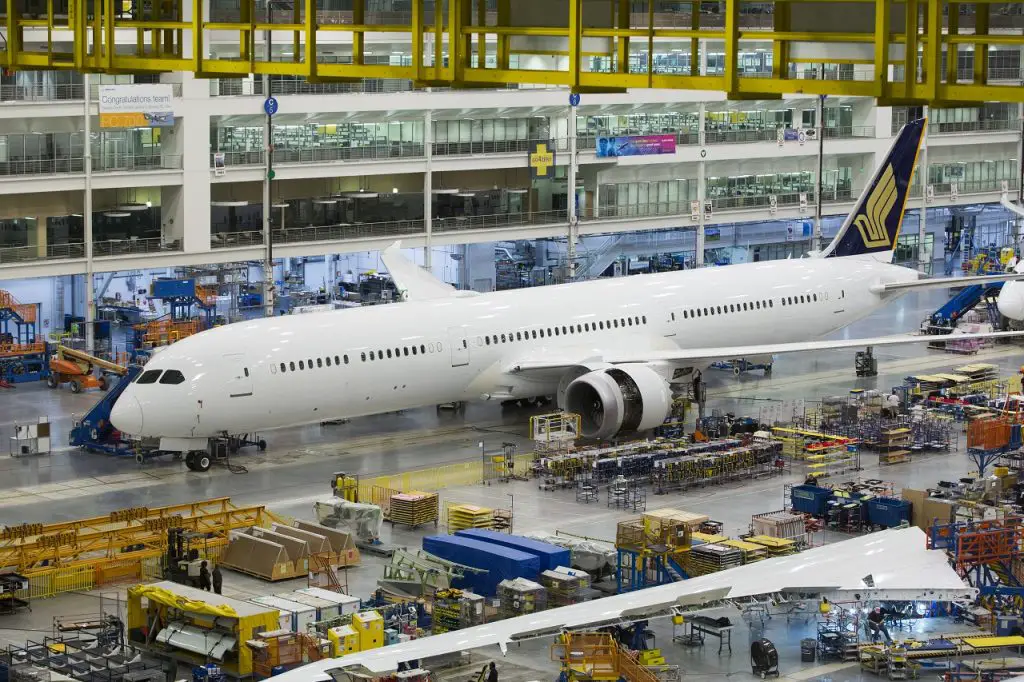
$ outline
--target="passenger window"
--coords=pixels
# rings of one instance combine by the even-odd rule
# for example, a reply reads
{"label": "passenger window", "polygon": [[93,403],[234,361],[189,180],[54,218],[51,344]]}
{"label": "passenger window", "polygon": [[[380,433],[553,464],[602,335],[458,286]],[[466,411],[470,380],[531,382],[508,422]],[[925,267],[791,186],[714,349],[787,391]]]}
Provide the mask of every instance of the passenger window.
{"label": "passenger window", "polygon": [[[334,356],[334,361],[335,365],[340,365],[341,363],[339,360],[339,356],[335,355],[337,356]],[[347,356],[345,356],[346,360],[346,364],[347,362]]]}
{"label": "passenger window", "polygon": [[493,342],[496,346],[497,345],[499,341],[498,342],[498,338],[497,334],[492,336]]}
{"label": "passenger window", "polygon": [[437,351],[440,352],[442,351],[443,347],[441,343],[439,343],[441,342],[437,343]]}
{"label": "passenger window", "polygon": [[143,372],[136,381],[137,384],[152,384],[156,382],[163,370],[154,369]]}
{"label": "passenger window", "polygon": [[362,362],[366,362],[367,358],[366,352],[361,352],[361,360]]}
{"label": "passenger window", "polygon": [[281,362],[283,363],[280,363],[280,370],[282,373],[287,372],[285,363]]}
{"label": "passenger window", "polygon": [[290,371],[294,371],[296,370],[295,361],[294,363],[293,361],[289,363]]}
{"label": "passenger window", "polygon": [[425,345],[421,344],[419,348],[420,348],[420,353],[422,354],[426,354],[426,349]]}
{"label": "passenger window", "polygon": [[[434,344],[429,342],[428,347],[428,351],[431,353],[435,352],[434,351]],[[505,339],[505,335],[503,333],[502,337],[503,343]]]}
{"label": "passenger window", "polygon": [[521,342],[522,338],[521,332],[516,332],[516,340]]}
{"label": "passenger window", "polygon": [[756,301],[758,302],[755,302],[755,307],[758,309],[760,309],[761,305],[760,306],[760,301]]}
{"label": "passenger window", "polygon": [[[417,355],[417,348],[415,345],[411,347],[413,357]],[[488,338],[488,344],[489,342],[489,337],[486,337],[484,338]]]}
{"label": "passenger window", "polygon": [[249,373],[248,368],[243,368],[244,375],[245,377],[249,377]]}
{"label": "passenger window", "polygon": [[[347,354],[343,356],[345,365],[346,364],[349,364],[349,357]],[[337,361],[337,355],[336,357],[336,363]]]}
{"label": "passenger window", "polygon": [[299,363],[299,369],[304,371],[305,367],[304,361],[300,360]]}
{"label": "passenger window", "polygon": [[[563,325],[561,329],[563,335],[567,334],[567,330],[566,326]],[[557,334],[557,330],[556,328],[556,332]]]}
{"label": "passenger window", "polygon": [[[489,336],[485,337],[485,345],[490,345],[491,341]],[[414,349],[415,351],[415,346]]]}
{"label": "passenger window", "polygon": [[813,298],[814,302],[817,302],[818,298],[816,294],[813,294]]}
{"label": "passenger window", "polygon": [[317,358],[316,363],[318,368],[322,368],[323,366],[322,360],[321,358]]}
{"label": "passenger window", "polygon": [[370,361],[374,361],[375,359],[375,352],[371,350],[369,353],[369,357]]}
{"label": "passenger window", "polygon": [[394,353],[394,354],[396,358],[401,357],[401,355],[400,348],[397,348],[396,346]]}
{"label": "passenger window", "polygon": [[390,359],[392,356],[392,352],[390,348],[386,350],[386,357]]}
{"label": "passenger window", "polygon": [[325,359],[325,363],[327,367],[330,367],[331,365],[331,360],[330,356],[327,356]]}
{"label": "passenger window", "polygon": [[177,370],[172,369],[167,371],[160,377],[159,384],[165,384],[176,385],[184,382],[185,378],[181,372]]}
{"label": "passenger window", "polygon": [[501,334],[501,342],[504,343],[506,342],[506,336],[503,332],[503,334]]}
{"label": "passenger window", "polygon": [[768,301],[768,306],[771,308],[773,308],[773,301],[774,300],[770,299]]}
{"label": "passenger window", "polygon": [[646,316],[642,316],[642,320],[643,324],[647,325],[647,320]]}

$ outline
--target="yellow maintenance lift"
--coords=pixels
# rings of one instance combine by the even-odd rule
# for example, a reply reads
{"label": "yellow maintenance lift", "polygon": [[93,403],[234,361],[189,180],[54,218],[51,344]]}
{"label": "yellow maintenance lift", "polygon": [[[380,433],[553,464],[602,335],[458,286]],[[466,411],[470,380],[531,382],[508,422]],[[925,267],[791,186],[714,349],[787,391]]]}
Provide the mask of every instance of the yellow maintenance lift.
{"label": "yellow maintenance lift", "polygon": [[105,390],[111,385],[106,374],[113,374],[122,378],[127,372],[127,368],[69,347],[61,345],[57,345],[49,363],[50,373],[47,379],[47,385],[54,389],[65,383],[69,383],[72,393],[79,393],[83,390],[93,388]]}

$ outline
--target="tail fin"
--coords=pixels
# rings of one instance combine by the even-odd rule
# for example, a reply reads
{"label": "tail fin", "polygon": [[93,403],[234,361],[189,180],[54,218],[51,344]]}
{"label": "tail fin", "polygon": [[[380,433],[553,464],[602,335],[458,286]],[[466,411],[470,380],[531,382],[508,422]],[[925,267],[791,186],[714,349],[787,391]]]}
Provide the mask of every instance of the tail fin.
{"label": "tail fin", "polygon": [[887,262],[891,260],[898,238],[920,147],[922,142],[927,119],[919,119],[907,123],[901,130],[884,161],[880,166],[832,242],[822,253],[822,257],[841,257],[868,254],[874,259]]}

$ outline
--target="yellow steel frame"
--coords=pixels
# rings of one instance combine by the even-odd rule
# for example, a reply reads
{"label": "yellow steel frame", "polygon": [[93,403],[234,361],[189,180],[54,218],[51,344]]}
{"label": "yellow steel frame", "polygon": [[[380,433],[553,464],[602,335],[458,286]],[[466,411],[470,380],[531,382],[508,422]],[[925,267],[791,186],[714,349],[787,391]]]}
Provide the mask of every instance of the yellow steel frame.
{"label": "yellow steel frame", "polygon": [[262,506],[238,507],[232,505],[229,498],[216,498],[200,502],[151,509],[143,507],[115,511],[105,516],[51,524],[26,524],[6,528],[0,534],[0,564],[11,567],[30,576],[37,572],[49,572],[56,568],[85,567],[101,571],[104,566],[159,556],[165,551],[167,528],[180,527],[208,536],[206,544],[211,549],[226,545],[231,530],[268,525],[275,517]]}
{"label": "yellow steel frame", "polygon": [[[413,0],[408,24],[373,23],[364,0],[354,0],[349,23],[331,22],[313,0],[295,1],[290,9],[258,17],[254,0],[242,0],[234,21],[203,21],[208,0],[129,0],[133,9],[124,16],[115,15],[115,2],[98,3],[70,0],[67,12],[55,11],[54,0],[47,0],[45,15],[24,16],[19,10],[20,0],[0,0],[6,7],[6,42],[0,45],[0,66],[9,69],[69,69],[107,73],[190,71],[201,77],[234,77],[250,74],[295,75],[314,81],[388,78],[459,87],[520,83],[568,86],[577,91],[620,91],[626,88],[668,88],[724,91],[734,98],[770,98],[792,93],[878,97],[893,102],[948,103],[994,101],[1024,101],[1024,88],[987,83],[988,45],[1024,46],[1024,36],[989,33],[989,5],[997,0],[976,0],[972,3],[943,0],[810,0],[829,12],[863,12],[867,5],[875,12],[872,32],[811,32],[790,30],[792,0],[775,0],[774,25],[770,30],[749,30],[741,28],[740,0],[724,0],[723,28],[702,27],[700,13],[692,11],[689,27],[656,28],[656,0],[647,3],[646,17],[635,26],[629,0],[597,3],[590,0],[569,0],[565,26],[512,26],[512,0],[499,0],[492,24],[484,0],[435,0],[440,11],[428,14],[424,0]],[[873,59],[845,59],[843,63],[874,64],[874,80],[789,79],[791,47],[800,43],[865,45],[871,48]],[[411,65],[366,64],[366,33],[395,33],[395,40],[410,45]],[[689,41],[692,68],[689,74],[658,73],[653,67],[653,50],[659,40]],[[770,43],[774,61],[770,78],[746,77],[739,72],[739,51],[754,42],[761,46]],[[317,40],[331,33],[348,33],[352,48],[351,64],[322,60]],[[702,40],[724,44],[724,75],[699,75],[697,58]],[[512,54],[568,55],[566,70],[511,68]],[[613,66],[608,72],[589,71],[582,48],[585,38],[604,38],[610,47],[607,54]],[[238,57],[205,57],[204,45],[212,31],[238,34]],[[513,38],[564,38],[564,49],[530,51],[513,49]],[[974,73],[969,82],[957,82],[956,57],[962,44],[974,45]],[[909,77],[899,82],[889,78],[892,46],[905,46],[902,64]],[[968,34],[960,31],[958,9],[967,3],[976,7],[976,28]],[[640,72],[631,71],[629,56],[633,42],[647,47],[647,62]],[[270,59],[257,47],[269,31],[274,42],[291,50]],[[893,17],[903,15],[907,29],[901,34],[891,31]],[[67,30],[74,36],[70,52],[55,40]],[[497,58],[493,67],[485,62],[489,48]],[[943,51],[950,56],[945,70],[940,68]],[[611,7],[611,15],[591,20]]]}

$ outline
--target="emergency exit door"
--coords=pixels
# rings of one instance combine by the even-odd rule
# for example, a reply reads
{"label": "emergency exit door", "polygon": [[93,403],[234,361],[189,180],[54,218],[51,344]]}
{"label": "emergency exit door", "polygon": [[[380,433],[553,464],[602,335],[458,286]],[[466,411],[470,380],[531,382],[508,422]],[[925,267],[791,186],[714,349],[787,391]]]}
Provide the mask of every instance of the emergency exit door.
{"label": "emergency exit door", "polygon": [[451,363],[452,367],[464,366],[469,364],[469,348],[464,329],[459,327],[454,327],[448,329],[448,343],[451,355]]}
{"label": "emergency exit door", "polygon": [[227,370],[227,389],[230,398],[241,398],[253,396],[253,384],[245,354],[224,354],[224,363]]}

